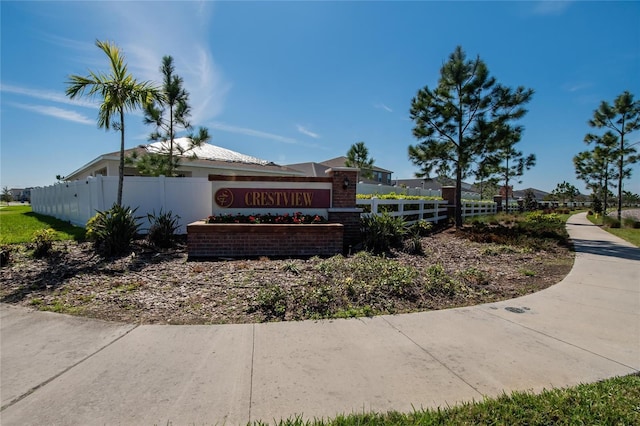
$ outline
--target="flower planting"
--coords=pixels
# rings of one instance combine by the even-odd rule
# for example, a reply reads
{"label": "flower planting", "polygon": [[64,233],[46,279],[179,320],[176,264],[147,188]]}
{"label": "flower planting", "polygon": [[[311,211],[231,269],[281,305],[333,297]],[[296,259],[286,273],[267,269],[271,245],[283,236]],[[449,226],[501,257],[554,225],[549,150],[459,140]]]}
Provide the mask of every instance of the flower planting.
{"label": "flower planting", "polygon": [[244,224],[316,224],[327,223],[327,219],[319,215],[312,215],[304,214],[300,212],[298,212],[291,214],[287,213],[282,215],[262,214],[245,215],[239,214],[234,215],[230,214],[222,215],[211,215],[204,222],[208,224],[229,224],[233,223]]}

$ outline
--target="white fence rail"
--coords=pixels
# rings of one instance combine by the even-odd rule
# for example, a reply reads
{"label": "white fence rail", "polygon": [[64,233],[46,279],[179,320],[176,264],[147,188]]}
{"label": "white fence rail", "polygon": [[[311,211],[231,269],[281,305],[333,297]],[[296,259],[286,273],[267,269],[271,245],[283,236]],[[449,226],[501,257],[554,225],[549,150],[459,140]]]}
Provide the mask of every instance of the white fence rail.
{"label": "white fence rail", "polygon": [[[122,205],[137,209],[135,214],[142,217],[139,222],[143,231],[148,228],[147,213],[157,213],[170,211],[174,214],[180,216],[180,227],[177,233],[186,233],[186,224],[205,218],[211,214],[211,185],[207,178],[168,178],[162,177],[124,177]],[[33,189],[31,203],[34,212],[55,217],[78,226],[85,226],[86,222],[100,210],[108,209],[115,203],[117,196],[118,176],[103,177],[98,176],[83,180],[67,182]]]}
{"label": "white fence rail", "polygon": [[491,215],[496,214],[497,210],[497,204],[493,202],[484,202],[480,201],[476,202],[462,201],[462,218],[477,216],[482,215]]}
{"label": "white fence rail", "polygon": [[370,199],[356,199],[357,206],[363,208],[363,215],[379,215],[386,211],[392,216],[398,217],[399,216],[404,217],[408,224],[413,224],[420,220],[425,220],[431,222],[436,222],[447,219],[447,210],[446,206],[447,202],[443,200],[417,200],[395,199],[379,199],[374,197]]}
{"label": "white fence rail", "polygon": [[[356,203],[358,207],[363,208],[363,216],[370,215],[379,215],[386,211],[393,217],[403,216],[408,224],[413,224],[420,220],[425,220],[431,222],[436,222],[448,219],[448,208],[447,201],[443,200],[418,200],[396,199],[379,199],[374,197],[370,199],[358,199]],[[477,202],[467,201],[462,203],[462,218],[483,215],[490,215],[496,213],[497,207],[495,203],[491,202]]]}

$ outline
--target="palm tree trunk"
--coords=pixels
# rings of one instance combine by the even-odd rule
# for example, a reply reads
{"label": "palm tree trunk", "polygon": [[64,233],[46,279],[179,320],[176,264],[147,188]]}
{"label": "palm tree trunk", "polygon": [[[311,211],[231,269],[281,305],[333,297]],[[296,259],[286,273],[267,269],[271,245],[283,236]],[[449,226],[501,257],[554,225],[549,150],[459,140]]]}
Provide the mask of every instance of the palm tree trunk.
{"label": "palm tree trunk", "polygon": [[121,139],[120,150],[119,173],[118,187],[117,198],[117,202],[118,206],[122,206],[123,179],[124,181],[124,166],[125,162],[124,155],[125,135],[124,118],[124,109],[121,107],[119,111],[120,115],[120,125]]}

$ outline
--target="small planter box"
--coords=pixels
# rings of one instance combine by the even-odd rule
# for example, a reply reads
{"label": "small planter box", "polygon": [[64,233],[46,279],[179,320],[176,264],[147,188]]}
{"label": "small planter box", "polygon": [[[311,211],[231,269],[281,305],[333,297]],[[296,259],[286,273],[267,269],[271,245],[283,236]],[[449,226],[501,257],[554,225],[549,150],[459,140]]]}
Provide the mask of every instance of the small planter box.
{"label": "small planter box", "polygon": [[223,257],[242,257],[265,256],[273,257],[294,256],[331,256],[342,252],[343,244],[344,226],[340,224],[208,224],[203,221],[187,224],[187,236],[188,254],[190,258]]}

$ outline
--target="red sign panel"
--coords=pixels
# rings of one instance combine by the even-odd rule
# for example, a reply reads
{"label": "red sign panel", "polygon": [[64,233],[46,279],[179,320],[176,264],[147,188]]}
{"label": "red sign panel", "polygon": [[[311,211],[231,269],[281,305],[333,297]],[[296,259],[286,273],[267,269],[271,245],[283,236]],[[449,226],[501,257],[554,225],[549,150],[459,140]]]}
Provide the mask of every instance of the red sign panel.
{"label": "red sign panel", "polygon": [[294,209],[299,208],[327,208],[331,207],[331,194],[329,189],[284,189],[278,188],[274,189],[254,188],[222,188],[217,190],[214,196],[214,200],[218,206],[225,208],[290,208]]}

